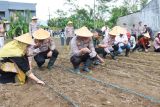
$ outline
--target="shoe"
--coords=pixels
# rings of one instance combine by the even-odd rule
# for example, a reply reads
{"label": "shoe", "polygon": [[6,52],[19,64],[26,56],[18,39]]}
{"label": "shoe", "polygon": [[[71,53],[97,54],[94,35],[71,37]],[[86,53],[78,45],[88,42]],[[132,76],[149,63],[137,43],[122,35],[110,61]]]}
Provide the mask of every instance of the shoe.
{"label": "shoe", "polygon": [[114,53],[110,53],[111,56],[113,60],[116,60]]}
{"label": "shoe", "polygon": [[58,57],[54,57],[52,56],[49,61],[48,64],[47,68],[50,70],[52,69],[57,58]]}
{"label": "shoe", "polygon": [[126,49],[125,56],[128,57],[129,57],[129,55],[130,49]]}
{"label": "shoe", "polygon": [[47,69],[50,70],[54,67],[52,66],[47,66]]}
{"label": "shoe", "polygon": [[100,65],[101,63],[98,61],[96,61],[92,64],[96,65]]}
{"label": "shoe", "polygon": [[74,71],[75,73],[80,74],[80,69],[79,68],[75,68]]}
{"label": "shoe", "polygon": [[83,69],[83,70],[89,73],[93,71],[91,70],[87,67],[86,67],[84,68]]}
{"label": "shoe", "polygon": [[120,53],[121,52],[115,51],[114,54],[116,56],[118,56]]}

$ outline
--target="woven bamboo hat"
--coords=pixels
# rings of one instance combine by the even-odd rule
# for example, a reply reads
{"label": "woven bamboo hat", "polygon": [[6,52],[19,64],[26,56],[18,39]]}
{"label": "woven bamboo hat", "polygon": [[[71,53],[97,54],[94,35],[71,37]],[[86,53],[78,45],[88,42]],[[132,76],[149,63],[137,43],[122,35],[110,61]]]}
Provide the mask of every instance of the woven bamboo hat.
{"label": "woven bamboo hat", "polygon": [[109,33],[110,36],[117,36],[119,34],[115,31],[117,30],[111,30]]}
{"label": "woven bamboo hat", "polygon": [[33,15],[32,20],[37,20],[38,19],[35,15],[34,17]]}
{"label": "woven bamboo hat", "polygon": [[30,44],[31,45],[35,45],[34,42],[34,40],[33,40],[31,35],[28,33],[24,34],[22,34],[22,35],[14,38],[14,39],[23,43]]}
{"label": "woven bamboo hat", "polygon": [[116,27],[113,27],[111,31],[113,31],[108,34],[110,34],[111,33],[115,35],[124,34],[128,33],[126,32],[128,31],[124,28],[119,26],[114,26]]}
{"label": "woven bamboo hat", "polygon": [[72,23],[74,22],[70,21],[66,24],[74,24]]}
{"label": "woven bamboo hat", "polygon": [[90,32],[87,27],[84,26],[82,27],[81,28],[76,30],[75,33],[77,36],[86,37],[92,37],[93,35],[94,34]]}
{"label": "woven bamboo hat", "polygon": [[144,37],[150,38],[150,36],[148,32],[142,35],[146,36]]}
{"label": "woven bamboo hat", "polygon": [[4,21],[5,24],[9,24],[11,22],[7,21]]}
{"label": "woven bamboo hat", "polygon": [[33,36],[36,40],[37,39],[41,40],[46,39],[50,37],[50,32],[47,31],[43,29],[38,29],[40,30],[36,30],[33,34]]}

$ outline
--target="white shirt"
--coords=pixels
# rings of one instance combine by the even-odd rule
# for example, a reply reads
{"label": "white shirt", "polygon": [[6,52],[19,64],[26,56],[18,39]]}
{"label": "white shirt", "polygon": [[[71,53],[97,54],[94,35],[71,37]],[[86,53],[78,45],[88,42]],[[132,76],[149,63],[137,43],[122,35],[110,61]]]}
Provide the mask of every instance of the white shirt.
{"label": "white shirt", "polygon": [[115,40],[115,44],[118,44],[119,42],[119,46],[123,46],[125,44],[122,44],[126,41],[128,41],[127,35],[123,35],[122,38],[119,34],[118,36],[116,36]]}
{"label": "white shirt", "polygon": [[130,39],[129,44],[130,42],[131,48],[132,49],[136,46],[136,42],[135,37],[131,36]]}

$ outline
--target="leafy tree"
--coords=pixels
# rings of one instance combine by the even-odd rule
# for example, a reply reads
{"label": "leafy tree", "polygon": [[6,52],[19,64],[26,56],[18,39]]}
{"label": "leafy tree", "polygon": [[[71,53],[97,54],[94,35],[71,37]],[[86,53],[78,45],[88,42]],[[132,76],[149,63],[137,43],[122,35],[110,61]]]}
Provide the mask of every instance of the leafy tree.
{"label": "leafy tree", "polygon": [[16,12],[16,15],[11,17],[10,20],[10,28],[8,32],[7,33],[8,37],[11,38],[18,36],[19,36],[24,33],[27,33],[29,30],[29,23],[31,19],[31,16],[29,11],[26,11],[26,16],[22,15],[20,12]]}
{"label": "leafy tree", "polygon": [[123,6],[122,6],[118,8],[117,7],[112,9],[111,14],[112,14],[111,17],[107,23],[109,26],[110,27],[111,27],[115,26],[118,18],[122,16],[128,15],[129,14],[129,10],[128,12],[127,7]]}
{"label": "leafy tree", "polygon": [[140,0],[141,8],[143,8],[147,5],[148,1],[149,0]]}
{"label": "leafy tree", "polygon": [[124,4],[123,5],[127,7],[127,9],[130,13],[134,13],[134,12],[138,11],[139,0],[124,0]]}
{"label": "leafy tree", "polygon": [[[109,7],[105,4],[109,1],[112,1],[110,0],[94,0],[97,2],[96,5],[95,10],[97,11],[94,11],[94,8],[92,6],[86,5],[86,8],[80,8],[78,4],[77,5],[77,0],[66,0],[65,6],[66,5],[70,6],[69,10],[68,10],[65,12],[61,10],[57,10],[56,12],[59,17],[57,18],[53,18],[49,21],[48,22],[48,26],[53,27],[53,26],[59,28],[63,28],[67,25],[66,24],[69,20],[73,21],[75,28],[78,28],[84,25],[90,28],[93,28],[95,24],[97,28],[99,28],[105,25],[106,21],[105,23],[105,18],[104,14],[109,11],[108,8]],[[69,11],[70,16],[66,17],[66,15]]]}

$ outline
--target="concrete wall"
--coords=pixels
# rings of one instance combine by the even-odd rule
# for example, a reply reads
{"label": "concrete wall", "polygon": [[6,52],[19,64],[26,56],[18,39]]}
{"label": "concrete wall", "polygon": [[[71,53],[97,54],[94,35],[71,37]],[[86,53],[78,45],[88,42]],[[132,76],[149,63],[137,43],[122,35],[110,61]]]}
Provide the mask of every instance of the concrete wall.
{"label": "concrete wall", "polygon": [[122,17],[119,18],[117,22],[117,25],[122,26],[123,23],[126,23],[127,24],[129,28],[131,28],[133,24],[139,25],[137,24],[139,23],[137,22],[142,21],[143,24],[147,24],[149,26],[154,30],[152,31],[160,31],[160,0],[154,0],[150,1],[148,5],[144,8],[138,12]]}

